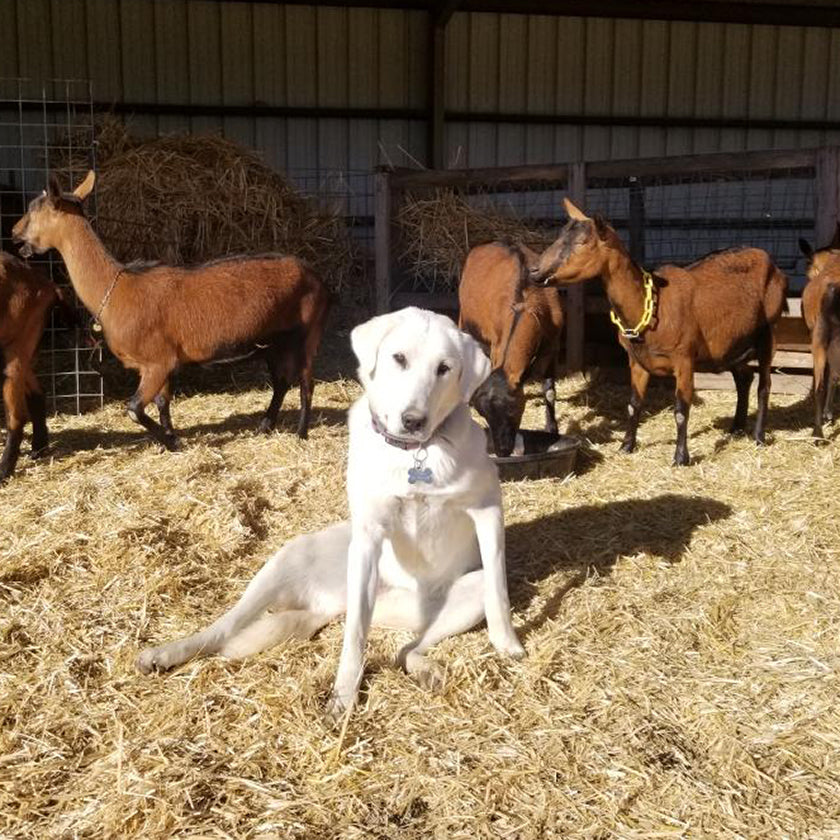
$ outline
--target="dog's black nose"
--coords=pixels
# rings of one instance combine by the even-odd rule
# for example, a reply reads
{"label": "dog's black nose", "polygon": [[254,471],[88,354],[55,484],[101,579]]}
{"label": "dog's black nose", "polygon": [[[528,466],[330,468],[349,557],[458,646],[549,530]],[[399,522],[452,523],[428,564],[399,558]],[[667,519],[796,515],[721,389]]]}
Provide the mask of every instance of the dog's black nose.
{"label": "dog's black nose", "polygon": [[419,431],[425,426],[427,419],[425,415],[417,411],[411,410],[407,410],[402,413],[401,418],[404,429],[408,432],[415,432]]}

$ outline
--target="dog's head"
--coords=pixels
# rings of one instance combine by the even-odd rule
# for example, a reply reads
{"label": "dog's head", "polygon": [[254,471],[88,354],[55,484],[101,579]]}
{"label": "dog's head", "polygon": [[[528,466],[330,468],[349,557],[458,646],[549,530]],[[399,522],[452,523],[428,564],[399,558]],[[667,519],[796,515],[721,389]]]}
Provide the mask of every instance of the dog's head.
{"label": "dog's head", "polygon": [[373,412],[390,436],[407,441],[426,441],[459,403],[468,403],[476,389],[490,372],[490,364],[476,341],[458,329],[449,318],[413,306],[390,314],[376,317],[356,327],[351,334],[351,344],[359,363],[358,373]]}

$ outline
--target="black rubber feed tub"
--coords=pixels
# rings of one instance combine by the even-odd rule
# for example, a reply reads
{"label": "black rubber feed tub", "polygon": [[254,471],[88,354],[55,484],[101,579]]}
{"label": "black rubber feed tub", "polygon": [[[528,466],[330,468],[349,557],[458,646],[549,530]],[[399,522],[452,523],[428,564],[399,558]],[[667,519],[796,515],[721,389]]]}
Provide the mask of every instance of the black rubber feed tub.
{"label": "black rubber feed tub", "polygon": [[[522,454],[513,454],[507,457],[498,457],[491,455],[498,467],[501,481],[512,481],[525,479],[564,478],[573,472],[580,446],[580,439],[573,437],[554,434],[543,431],[521,429],[516,437],[521,436],[522,446],[516,446],[523,450]],[[492,443],[488,447],[492,451]]]}

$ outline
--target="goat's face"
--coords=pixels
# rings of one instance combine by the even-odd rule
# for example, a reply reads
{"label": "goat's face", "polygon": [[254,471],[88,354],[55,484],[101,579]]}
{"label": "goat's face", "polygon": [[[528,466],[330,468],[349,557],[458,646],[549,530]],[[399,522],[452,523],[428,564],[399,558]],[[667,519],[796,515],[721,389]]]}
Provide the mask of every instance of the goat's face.
{"label": "goat's face", "polygon": [[351,335],[352,347],[359,361],[358,372],[372,411],[388,435],[406,441],[425,442],[460,403],[467,403],[489,372],[489,363],[476,341],[459,330],[449,318],[410,306],[403,310],[374,318],[354,329]]}
{"label": "goat's face", "polygon": [[[835,236],[835,241],[828,247],[815,251],[807,241],[803,239],[798,240],[800,249],[808,261],[806,276],[811,280],[819,276],[831,274],[840,277],[840,247],[835,243],[840,236]],[[837,233],[840,234],[840,226]]]}
{"label": "goat's face", "polygon": [[491,433],[495,454],[500,457],[508,457],[514,449],[516,434],[520,425],[525,406],[525,396],[522,387],[511,387],[503,369],[497,367],[476,391],[472,402],[476,409],[487,422]]}
{"label": "goat's face", "polygon": [[68,215],[83,216],[82,202],[93,189],[94,175],[92,170],[72,194],[63,194],[54,175],[50,176],[47,190],[30,202],[26,213],[12,228],[12,237],[15,242],[20,244],[20,252],[25,258],[35,253],[43,253],[52,248],[59,247],[63,228],[62,220]]}
{"label": "goat's face", "polygon": [[555,242],[544,251],[530,270],[530,277],[533,282],[545,285],[564,285],[578,282],[596,277],[601,271],[607,256],[607,238],[613,231],[600,216],[589,218],[568,199],[564,199],[565,206],[570,218]]}

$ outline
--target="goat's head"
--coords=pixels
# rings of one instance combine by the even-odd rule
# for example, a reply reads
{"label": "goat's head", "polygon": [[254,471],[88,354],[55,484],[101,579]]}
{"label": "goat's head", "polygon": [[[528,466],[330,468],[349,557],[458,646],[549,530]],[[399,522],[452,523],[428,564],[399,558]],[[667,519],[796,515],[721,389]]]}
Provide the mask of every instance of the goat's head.
{"label": "goat's head", "polygon": [[599,214],[590,219],[566,197],[564,203],[569,219],[555,242],[547,248],[530,268],[530,280],[545,285],[563,285],[572,284],[598,276],[608,256],[608,240],[616,234]]}
{"label": "goat's head", "polygon": [[803,238],[799,239],[799,246],[807,261],[807,269],[806,273],[809,280],[828,272],[840,276],[840,223],[838,227],[833,240],[827,247],[815,250],[811,244]]}
{"label": "goat's head", "polygon": [[514,449],[516,434],[520,425],[525,406],[525,395],[521,385],[512,386],[502,368],[496,368],[478,389],[473,397],[473,404],[488,424],[491,434],[495,454],[500,457],[508,457]]}
{"label": "goat's head", "polygon": [[85,178],[72,193],[64,194],[54,173],[49,176],[47,189],[30,202],[26,213],[14,226],[12,230],[13,241],[20,244],[20,252],[25,258],[35,253],[43,253],[60,245],[63,229],[63,220],[67,215],[83,216],[82,202],[92,191],[96,175],[90,170]]}

